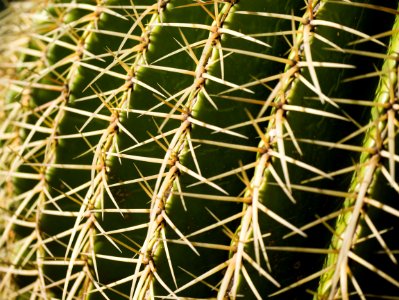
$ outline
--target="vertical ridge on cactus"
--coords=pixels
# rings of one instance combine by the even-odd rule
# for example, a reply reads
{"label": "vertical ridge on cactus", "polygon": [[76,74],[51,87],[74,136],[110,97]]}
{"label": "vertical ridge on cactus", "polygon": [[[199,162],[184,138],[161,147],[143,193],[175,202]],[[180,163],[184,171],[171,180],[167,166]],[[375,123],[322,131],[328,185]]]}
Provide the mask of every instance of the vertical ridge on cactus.
{"label": "vertical ridge on cactus", "polygon": [[342,0],[283,1],[273,0],[99,0],[47,1],[23,0],[0,4],[0,298],[9,299],[308,299],[391,298],[399,297],[397,222],[399,216],[397,172],[397,1],[383,0],[346,1]]}

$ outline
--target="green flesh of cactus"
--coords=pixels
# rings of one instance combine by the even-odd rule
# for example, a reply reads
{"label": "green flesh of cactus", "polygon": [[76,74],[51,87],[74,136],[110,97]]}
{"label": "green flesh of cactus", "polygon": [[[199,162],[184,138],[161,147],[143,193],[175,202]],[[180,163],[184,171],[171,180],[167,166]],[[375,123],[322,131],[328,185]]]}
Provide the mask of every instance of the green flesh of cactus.
{"label": "green flesh of cactus", "polygon": [[396,133],[398,125],[397,55],[399,48],[397,1],[208,0],[25,1],[0,4],[0,209],[0,299],[196,299],[395,299],[399,297],[398,239],[399,195]]}

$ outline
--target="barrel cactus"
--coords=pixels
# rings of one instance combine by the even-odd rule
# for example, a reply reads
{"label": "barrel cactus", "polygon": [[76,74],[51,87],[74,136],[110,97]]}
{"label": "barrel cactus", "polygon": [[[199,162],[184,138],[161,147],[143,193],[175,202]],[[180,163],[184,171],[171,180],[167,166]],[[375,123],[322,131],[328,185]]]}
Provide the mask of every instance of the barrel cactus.
{"label": "barrel cactus", "polygon": [[399,297],[398,236],[399,201],[397,132],[399,27],[398,2],[391,0],[90,0],[26,0],[1,3],[0,18],[0,299],[395,299]]}

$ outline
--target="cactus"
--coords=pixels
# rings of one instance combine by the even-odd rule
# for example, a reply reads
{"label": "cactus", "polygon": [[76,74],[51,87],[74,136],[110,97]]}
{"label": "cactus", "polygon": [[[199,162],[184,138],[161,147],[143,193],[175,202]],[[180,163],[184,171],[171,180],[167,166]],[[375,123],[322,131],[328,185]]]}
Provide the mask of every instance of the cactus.
{"label": "cactus", "polygon": [[399,31],[398,2],[390,0],[347,1],[343,0],[107,0],[41,1],[26,0],[1,3],[0,20],[0,223],[0,299],[273,299],[393,299],[399,297],[398,248],[399,186],[397,182],[397,115]]}

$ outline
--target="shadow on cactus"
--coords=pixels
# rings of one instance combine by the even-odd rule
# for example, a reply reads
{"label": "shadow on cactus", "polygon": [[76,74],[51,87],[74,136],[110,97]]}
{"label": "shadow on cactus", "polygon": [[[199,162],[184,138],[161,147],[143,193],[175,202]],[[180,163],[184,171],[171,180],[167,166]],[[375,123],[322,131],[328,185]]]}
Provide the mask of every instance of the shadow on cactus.
{"label": "shadow on cactus", "polygon": [[396,1],[292,0],[187,0],[27,1],[8,2],[0,13],[0,299],[362,299],[395,299],[399,297],[398,236],[399,203],[397,127],[398,63],[398,14]]}

